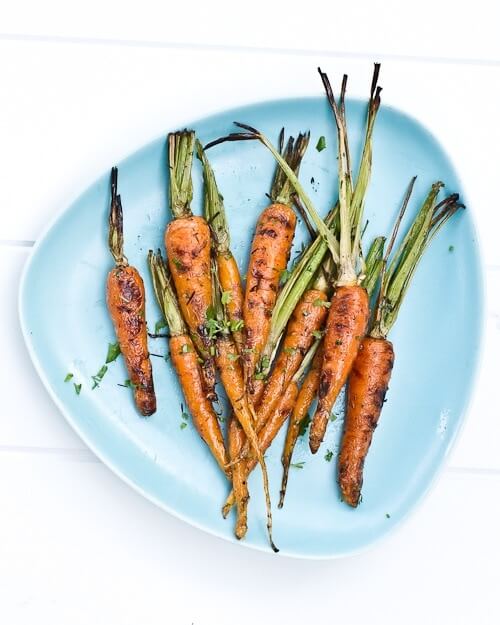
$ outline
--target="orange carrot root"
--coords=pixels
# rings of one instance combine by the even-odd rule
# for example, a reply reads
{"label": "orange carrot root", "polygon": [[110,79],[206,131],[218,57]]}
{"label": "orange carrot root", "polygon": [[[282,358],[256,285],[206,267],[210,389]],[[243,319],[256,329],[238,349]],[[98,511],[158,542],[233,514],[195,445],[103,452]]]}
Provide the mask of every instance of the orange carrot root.
{"label": "orange carrot root", "polygon": [[134,391],[134,397],[137,408],[143,416],[152,415],[156,410],[156,399],[154,389],[151,365],[147,341],[147,331],[145,317],[145,298],[144,285],[141,277],[136,269],[127,265],[116,267],[109,272],[107,283],[107,304],[115,329],[117,338]]}
{"label": "orange carrot root", "polygon": [[333,405],[341,389],[346,382],[359,348],[360,343],[365,334],[369,317],[369,302],[366,290],[362,286],[353,285],[338,287],[332,298],[329,312],[324,340],[324,355],[318,395],[318,405],[311,424],[309,440],[310,447],[312,454],[317,452],[323,439]]}
{"label": "orange carrot root", "polygon": [[394,353],[392,343],[386,339],[366,337],[362,342],[351,372],[348,385],[347,404],[343,438],[339,455],[339,483],[343,500],[351,506],[356,507],[360,500],[363,477],[363,467],[384,402],[390,380],[394,359]]}
{"label": "orange carrot root", "polygon": [[258,221],[252,246],[248,270],[243,313],[246,337],[242,358],[246,385],[249,393],[254,394],[254,375],[269,334],[272,312],[275,304],[281,273],[287,266],[296,224],[296,215],[290,207],[283,204],[272,204],[263,211]]}
{"label": "orange carrot root", "polygon": [[323,348],[321,344],[316,353],[312,363],[311,368],[307,374],[301,387],[294,408],[293,413],[290,419],[284,449],[282,456],[283,474],[280,492],[279,508],[283,507],[286,491],[290,466],[294,448],[297,441],[303,420],[307,417],[309,409],[315,398],[319,387],[320,376],[323,357]]}
{"label": "orange carrot root", "polygon": [[169,340],[171,359],[177,373],[192,420],[201,437],[208,446],[220,467],[230,479],[231,474],[228,468],[228,461],[223,438],[218,419],[210,402],[206,397],[202,373],[197,354],[192,341],[187,335],[172,336]]}

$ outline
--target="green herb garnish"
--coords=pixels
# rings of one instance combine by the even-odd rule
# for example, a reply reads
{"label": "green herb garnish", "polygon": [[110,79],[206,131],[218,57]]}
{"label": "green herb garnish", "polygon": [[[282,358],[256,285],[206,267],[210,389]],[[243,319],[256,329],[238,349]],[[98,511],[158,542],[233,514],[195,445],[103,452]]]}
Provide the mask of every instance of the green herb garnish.
{"label": "green herb garnish", "polygon": [[307,430],[308,427],[311,421],[309,414],[308,414],[301,420],[299,428],[299,437],[303,436]]}
{"label": "green herb garnish", "polygon": [[324,136],[320,136],[317,143],[316,148],[317,151],[320,152],[326,148],[326,140]]}
{"label": "green herb garnish", "polygon": [[331,462],[331,461],[333,457],[333,451],[332,451],[328,449],[324,457],[327,462]]}
{"label": "green herb garnish", "polygon": [[72,373],[67,373],[64,379],[64,381],[65,383],[71,380],[74,376],[74,374]]}
{"label": "green herb garnish", "polygon": [[300,461],[302,462],[295,463],[291,463],[290,466],[297,469],[303,469],[304,465],[305,465],[305,461]]}
{"label": "green herb garnish", "polygon": [[319,298],[315,300],[314,299],[313,305],[319,307],[323,307],[330,308],[331,304],[331,302],[326,301]]}
{"label": "green herb garnish", "polygon": [[93,390],[98,387],[104,376],[108,370],[108,367],[104,364],[95,375],[91,376],[92,381],[93,379],[93,383],[92,390]]}
{"label": "green herb garnish", "polygon": [[81,390],[82,386],[82,384],[78,384],[74,383],[75,394],[80,395]]}
{"label": "green herb garnish", "polygon": [[226,305],[232,301],[232,295],[231,291],[223,291],[221,297],[221,301],[222,305]]}
{"label": "green herb garnish", "polygon": [[116,360],[119,355],[120,355],[121,351],[120,347],[118,343],[114,343],[114,344],[109,343],[108,345],[108,349],[106,359],[106,364],[110,363]]}

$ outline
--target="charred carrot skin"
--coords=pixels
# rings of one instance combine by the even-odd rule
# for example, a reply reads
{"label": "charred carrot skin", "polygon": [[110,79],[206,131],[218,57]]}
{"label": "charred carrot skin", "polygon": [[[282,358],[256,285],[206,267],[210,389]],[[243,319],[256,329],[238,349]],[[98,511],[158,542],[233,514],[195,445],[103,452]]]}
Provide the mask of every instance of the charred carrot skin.
{"label": "charred carrot skin", "polygon": [[296,224],[296,216],[289,206],[276,203],[266,208],[260,216],[253,241],[247,277],[243,314],[246,337],[242,356],[246,386],[251,395],[254,391],[254,375],[269,334],[271,317],[276,300],[281,272],[287,267]]}
{"label": "charred carrot skin", "polygon": [[191,170],[195,145],[195,135],[193,131],[184,131],[168,134],[168,158],[170,206],[174,219],[166,228],[164,237],[170,271],[172,276],[181,310],[197,350],[203,361],[203,373],[207,397],[214,402],[217,398],[215,391],[215,367],[213,357],[213,343],[209,339],[206,325],[208,312],[212,302],[212,289],[210,265],[211,236],[209,227],[205,219],[193,215],[190,206],[193,195]]}
{"label": "charred carrot skin", "polygon": [[211,342],[206,331],[206,316],[212,300],[210,270],[210,230],[205,220],[197,215],[186,218],[176,219],[168,224],[165,234],[165,244],[169,267],[176,290],[181,311],[191,333],[197,349],[203,356],[203,369],[205,381],[205,391],[211,400],[215,399],[214,389],[215,385],[215,369],[213,359],[210,353]]}
{"label": "charred carrot skin", "polygon": [[138,411],[144,416],[149,416],[156,411],[156,403],[151,366],[147,341],[147,328],[145,320],[145,294],[143,281],[137,270],[129,265],[124,253],[123,218],[121,198],[117,191],[118,183],[118,169],[114,166],[111,171],[111,199],[109,216],[108,245],[115,262],[115,268],[108,273],[106,292],[108,309],[114,326],[117,338],[134,390],[134,398]]}
{"label": "charred carrot skin", "polygon": [[324,354],[318,394],[318,405],[311,424],[309,440],[311,452],[316,454],[323,439],[332,407],[341,389],[345,384],[359,349],[360,343],[366,332],[369,316],[369,304],[367,292],[361,285],[338,287],[331,300],[331,306],[329,312],[324,340]]}
{"label": "charred carrot skin", "polygon": [[349,380],[344,432],[339,456],[338,473],[339,484],[343,500],[351,506],[356,507],[359,503],[363,479],[364,462],[372,440],[373,433],[377,425],[388,389],[394,362],[394,353],[392,343],[386,339],[366,337],[362,342],[351,372]]}
{"label": "charred carrot skin", "polygon": [[167,266],[162,257],[161,252],[154,254],[151,250],[148,255],[148,262],[156,298],[167,323],[170,337],[169,342],[171,360],[175,369],[190,413],[194,424],[201,437],[209,448],[221,469],[230,479],[230,472],[228,468],[228,461],[220,425],[212,405],[206,395],[202,369],[199,363],[199,357],[180,312]]}
{"label": "charred carrot skin", "polygon": [[154,389],[151,365],[147,341],[147,331],[145,319],[145,295],[143,282],[136,268],[128,266],[119,266],[109,271],[107,283],[107,304],[127,370],[134,389],[134,399],[139,412],[144,416],[151,416],[156,410],[156,399]]}
{"label": "charred carrot skin", "polygon": [[301,425],[308,414],[309,409],[316,396],[319,386],[320,377],[323,358],[323,348],[321,344],[312,362],[311,368],[307,374],[301,387],[290,419],[285,442],[284,450],[282,455],[283,475],[278,507],[282,509],[287,486],[288,477],[293,451],[300,432]]}
{"label": "charred carrot skin", "polygon": [[277,359],[274,369],[265,387],[259,409],[257,411],[257,421],[256,428],[258,432],[271,417],[280,398],[285,389],[298,369],[306,353],[314,341],[314,333],[322,328],[327,312],[327,295],[319,289],[309,289],[304,294],[295,309],[288,324],[285,337],[280,354]]}

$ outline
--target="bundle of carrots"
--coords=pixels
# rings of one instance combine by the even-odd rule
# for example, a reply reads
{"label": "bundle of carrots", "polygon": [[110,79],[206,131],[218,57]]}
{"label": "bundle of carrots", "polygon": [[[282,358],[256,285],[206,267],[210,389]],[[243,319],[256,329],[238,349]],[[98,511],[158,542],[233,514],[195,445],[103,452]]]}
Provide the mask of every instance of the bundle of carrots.
{"label": "bundle of carrots", "polygon": [[[385,236],[375,238],[365,256],[362,249],[364,200],[371,176],[373,132],[380,104],[379,69],[376,63],[368,102],[365,136],[356,177],[352,174],[345,103],[347,76],[343,78],[340,94],[336,99],[327,75],[319,70],[336,126],[338,153],[338,201],[323,220],[299,181],[299,169],[310,139],[306,131],[286,141],[283,129],[276,148],[265,135],[248,125],[238,124],[240,130],[202,147],[191,130],[168,135],[169,198],[172,217],[165,230],[166,261],[160,252],[149,252],[148,260],[155,295],[168,329],[170,355],[194,424],[232,487],[222,510],[225,517],[236,506],[235,534],[240,540],[247,532],[248,476],[258,463],[262,470],[269,540],[273,550],[271,502],[264,454],[287,420],[288,426],[282,458],[283,470],[279,507],[284,505],[292,457],[299,435],[309,425],[309,447],[314,455],[323,441],[333,406],[342,388],[347,384],[347,405],[338,463],[338,483],[343,500],[354,508],[360,502],[364,464],[388,389],[395,351],[387,338],[422,254],[444,223],[461,208],[456,193],[438,202],[442,182],[435,183],[395,252],[393,248],[416,179],[412,179],[386,249]],[[269,196],[270,202],[257,219],[244,285],[231,248],[227,216],[206,151],[222,141],[259,140],[276,159],[276,170]],[[153,413],[156,407],[144,316],[144,286],[137,271],[129,266],[123,252],[122,206],[117,190],[117,170],[112,172],[109,244],[115,263],[107,281],[108,305],[133,386],[137,408],[144,417]],[[192,166],[195,153],[202,163],[204,186],[204,216],[193,215],[190,204],[193,196]],[[287,270],[297,222],[296,209],[304,216],[312,239],[291,268]],[[226,440],[218,417],[217,375],[226,394],[230,411]],[[316,398],[318,402],[311,420],[308,413]]]}

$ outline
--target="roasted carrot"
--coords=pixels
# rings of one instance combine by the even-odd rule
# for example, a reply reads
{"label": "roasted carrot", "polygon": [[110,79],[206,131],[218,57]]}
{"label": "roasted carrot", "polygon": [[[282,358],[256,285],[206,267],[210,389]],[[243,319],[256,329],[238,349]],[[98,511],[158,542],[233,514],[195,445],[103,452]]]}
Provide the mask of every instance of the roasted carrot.
{"label": "roasted carrot", "polygon": [[216,400],[215,385],[215,369],[213,357],[213,342],[209,339],[206,325],[208,312],[212,304],[212,293],[210,259],[210,229],[204,218],[192,214],[190,206],[193,194],[191,173],[195,139],[194,131],[186,131],[168,134],[168,147],[170,186],[170,205],[174,220],[169,223],[165,231],[165,244],[169,267],[175,287],[180,308],[198,352],[203,360],[202,370],[204,375],[206,394],[211,401]]}
{"label": "roasted carrot", "polygon": [[284,450],[282,456],[283,474],[278,507],[282,509],[284,501],[288,479],[289,470],[295,444],[299,436],[301,430],[307,423],[309,409],[316,396],[318,390],[323,357],[323,347],[321,343],[314,358],[310,369],[307,374],[301,387],[290,419],[286,437]]}
{"label": "roasted carrot", "polygon": [[114,167],[111,173],[111,202],[109,220],[109,247],[116,266],[109,272],[107,280],[107,305],[133,389],[136,407],[142,416],[151,416],[156,410],[156,400],[147,341],[147,330],[145,316],[145,294],[143,281],[137,269],[129,265],[123,251],[123,219],[121,197],[117,193],[118,169]]}
{"label": "roasted carrot", "polygon": [[[263,211],[258,220],[250,254],[250,260],[248,265],[243,314],[245,330],[245,341],[242,353],[246,387],[250,396],[254,395],[256,390],[254,380],[262,368],[261,358],[270,330],[271,318],[276,300],[281,274],[287,267],[296,224],[296,216],[292,208],[291,191],[290,184],[279,167],[277,167],[270,194],[272,204]],[[295,142],[291,136],[283,151],[283,141],[284,135],[283,130],[280,135],[280,153],[295,173],[299,171],[300,163],[309,141],[309,135],[300,134]]]}
{"label": "roasted carrot", "polygon": [[[281,396],[285,391],[292,378],[298,370],[305,355],[311,346],[317,334],[323,326],[327,313],[328,298],[325,292],[326,288],[326,283],[321,273],[313,287],[305,292],[291,316],[282,345],[281,351],[275,363],[274,369],[264,389],[261,402],[257,410],[256,431],[260,431],[272,416]],[[243,453],[248,451],[247,445]]]}
{"label": "roasted carrot", "polygon": [[207,445],[218,464],[229,479],[231,475],[223,438],[218,419],[211,404],[206,395],[202,369],[199,363],[199,357],[179,309],[167,267],[159,250],[156,255],[150,250],[148,257],[148,261],[157,300],[166,322],[169,330],[169,343],[171,359],[175,369],[190,413],[194,424],[201,437]]}
{"label": "roasted carrot", "polygon": [[213,170],[199,141],[196,141],[196,148],[198,156],[202,163],[203,167],[205,202],[205,218],[210,227],[212,234],[214,256],[217,264],[218,278],[223,294],[223,302],[232,335],[238,349],[238,353],[242,352],[244,339],[243,326],[243,306],[244,298],[242,284],[239,269],[230,247],[230,234],[222,196],[219,192]]}
{"label": "roasted carrot", "polygon": [[[318,408],[314,416],[310,432],[310,448],[313,453],[317,452],[327,426],[329,413],[340,389],[347,379],[368,322],[368,298],[365,290],[360,284],[363,278],[363,266],[360,247],[362,217],[367,180],[353,189],[352,185],[345,113],[345,95],[347,76],[343,78],[339,104],[335,99],[327,76],[319,70],[336,121],[338,141],[339,191],[339,217],[338,222],[339,240],[335,237],[330,228],[320,217],[299,181],[297,175],[264,134],[248,125],[237,123],[245,132],[235,133],[212,143],[217,143],[228,140],[257,139],[271,152],[286,176],[330,250],[333,259],[339,270],[333,284],[335,288],[329,312],[325,340],[324,358],[320,383]],[[377,84],[380,65],[376,64],[373,76],[369,101],[365,140],[358,176],[358,183],[362,176],[368,176],[371,168],[372,152],[371,139],[376,115],[380,106],[380,89]]]}
{"label": "roasted carrot", "polygon": [[[214,267],[214,275],[213,279],[214,289],[213,299],[214,305],[214,322],[209,326],[209,330],[214,328],[216,337],[216,364],[221,376],[221,380],[234,414],[246,436],[253,451],[261,467],[263,479],[264,490],[267,512],[267,526],[270,544],[274,552],[278,551],[272,539],[272,517],[267,468],[262,454],[254,427],[254,414],[245,390],[240,356],[230,331],[230,325],[224,312],[216,267]],[[237,526],[236,537],[242,538],[242,527],[239,522]]]}
{"label": "roasted carrot", "polygon": [[387,268],[388,257],[391,252],[400,222],[411,192],[410,187],[385,256],[382,270],[381,285],[372,326],[369,335],[362,341],[349,378],[347,396],[347,407],[338,466],[338,479],[343,501],[356,508],[360,500],[363,477],[363,467],[381,412],[390,381],[394,360],[393,344],[387,339],[387,335],[395,321],[405,294],[418,263],[429,243],[441,227],[461,207],[455,194],[435,206],[435,201],[442,183],[435,183],[409,231],[398,248],[391,263]]}
{"label": "roasted carrot", "polygon": [[[294,410],[289,422],[282,458],[283,474],[278,507],[283,507],[286,491],[290,466],[294,448],[300,433],[306,426],[308,422],[308,411],[316,396],[319,386],[323,357],[323,346],[321,342],[308,372],[301,387]],[[382,266],[382,260],[385,238],[377,237],[370,247],[366,260],[366,273],[363,284],[369,295],[373,294]]]}
{"label": "roasted carrot", "polygon": [[[270,418],[258,434],[259,447],[262,453],[266,451],[273,441],[280,429],[292,413],[297,400],[300,381],[315,355],[319,342],[317,339],[304,358],[299,368],[282,394],[278,403]],[[240,461],[243,466],[243,475],[246,479],[251,471],[255,468],[257,461],[251,449],[248,456]],[[236,502],[235,492],[231,492],[224,505],[222,511],[224,518],[228,515],[232,507]]]}

